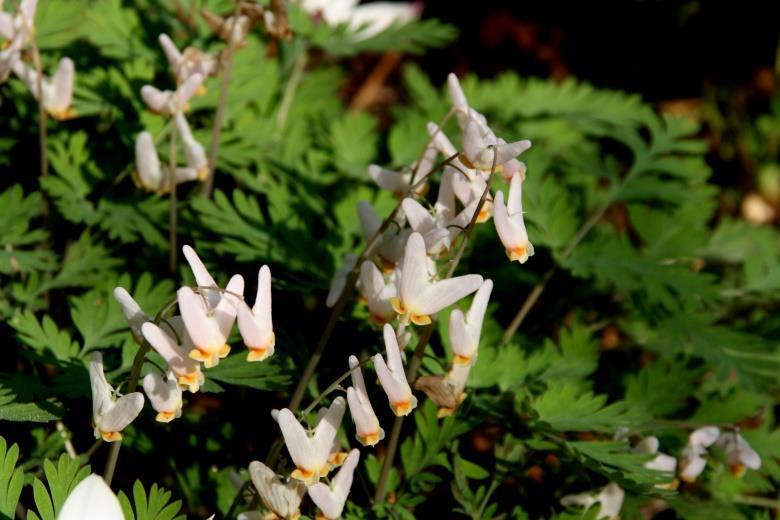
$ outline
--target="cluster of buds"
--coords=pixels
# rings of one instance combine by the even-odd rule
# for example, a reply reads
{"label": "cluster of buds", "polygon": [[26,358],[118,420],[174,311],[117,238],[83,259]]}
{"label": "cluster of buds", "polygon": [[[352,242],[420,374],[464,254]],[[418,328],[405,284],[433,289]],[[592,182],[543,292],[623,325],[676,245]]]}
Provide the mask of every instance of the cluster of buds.
{"label": "cluster of buds", "polygon": [[[241,275],[232,276],[224,290],[220,288],[192,248],[184,245],[183,251],[197,283],[197,288],[183,287],[177,292],[179,314],[155,321],[151,320],[127,291],[120,287],[115,289],[114,296],[121,305],[134,337],[139,344],[149,344],[168,364],[163,375],[151,371],[143,378],[143,388],[160,422],[169,422],[181,415],[184,389],[195,394],[206,380],[202,368],[212,368],[231,351],[227,342],[236,319],[241,335],[248,350],[247,361],[252,362],[263,361],[274,353],[275,341],[271,310],[271,273],[267,266],[260,268],[258,290],[254,306],[250,308],[244,300],[244,281]],[[144,398],[138,391],[115,399],[115,393],[104,377],[101,354],[95,354],[89,366],[93,397],[93,418],[96,438],[100,437],[109,442],[121,439],[121,431],[137,417],[143,406]]]}
{"label": "cluster of buds", "polygon": [[161,90],[151,85],[144,85],[141,90],[141,96],[149,110],[157,114],[173,117],[184,153],[186,165],[170,167],[161,165],[153,137],[148,131],[143,131],[137,136],[135,146],[136,168],[134,177],[139,186],[146,190],[162,193],[170,191],[171,187],[185,182],[205,179],[209,173],[209,167],[204,148],[194,137],[185,116],[189,100],[196,94],[205,92],[204,80],[216,70],[216,62],[213,57],[197,49],[190,47],[181,52],[166,34],[161,34],[158,40],[168,60],[171,72],[176,81],[177,86],[175,90]]}
{"label": "cluster of buds", "polygon": [[75,69],[73,61],[66,56],[61,59],[55,73],[51,78],[38,76],[40,71],[24,62],[23,57],[32,40],[35,29],[34,20],[38,0],[23,0],[19,6],[17,13],[13,15],[2,11],[4,1],[0,0],[0,51],[0,83],[6,81],[12,72],[25,83],[32,94],[50,116],[61,121],[73,117],[72,104]]}

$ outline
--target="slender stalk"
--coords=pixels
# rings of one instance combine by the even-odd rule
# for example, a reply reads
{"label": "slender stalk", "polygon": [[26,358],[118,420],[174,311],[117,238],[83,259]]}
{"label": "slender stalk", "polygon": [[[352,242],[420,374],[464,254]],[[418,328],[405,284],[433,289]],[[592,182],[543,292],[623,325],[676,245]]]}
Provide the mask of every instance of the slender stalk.
{"label": "slender stalk", "polygon": [[295,62],[289,79],[285,87],[282,99],[277,113],[276,124],[277,133],[281,132],[285,124],[294,99],[295,93],[302,80],[308,60],[308,52],[305,47],[299,54]]}
{"label": "slender stalk", "polygon": [[780,510],[780,500],[765,497],[744,495],[737,495],[733,497],[733,501],[740,504],[771,509]]}
{"label": "slender stalk", "polygon": [[176,273],[178,258],[177,233],[177,186],[175,177],[177,160],[177,129],[174,124],[171,128],[169,143],[169,156],[168,173],[170,193],[169,202],[169,244],[170,248],[169,261],[169,269],[172,275]]}
{"label": "slender stalk", "polygon": [[71,435],[61,420],[56,423],[56,428],[63,440],[66,452],[71,459],[77,459],[78,455],[73,444],[71,440]]}
{"label": "slender stalk", "polygon": [[[399,441],[403,420],[403,416],[395,417],[395,420],[390,435],[378,483],[374,497],[374,502],[379,503],[384,500],[389,475],[392,468]],[[445,279],[452,277],[460,262],[472,233],[475,228],[479,214],[487,199],[495,172],[496,166],[496,154],[494,153],[493,162],[488,180],[472,217],[463,232],[463,239],[458,250],[449,267]],[[422,363],[422,358],[426,347],[432,335],[434,328],[434,321],[422,329],[418,343],[410,361],[407,371],[407,380],[413,382]]]}
{"label": "slender stalk", "polygon": [[540,281],[532,290],[526,298],[515,316],[503,335],[499,345],[502,346],[508,344],[535,304],[543,292],[547,284],[556,271],[556,266],[547,271]]}
{"label": "slender stalk", "polygon": [[237,20],[240,9],[241,2],[237,1],[233,17],[233,25],[224,56],[224,68],[220,88],[219,98],[213,126],[208,158],[208,164],[209,172],[203,184],[202,191],[203,195],[209,198],[213,190],[217,156],[223,123],[225,109],[227,102],[232,71],[234,53],[239,40],[233,34],[237,25]]}
{"label": "slender stalk", "polygon": [[352,368],[341,375],[316,397],[300,414],[304,418],[321,402],[323,398],[338,388],[341,383],[353,374],[353,372],[366,364],[371,358],[366,358],[357,365],[356,367]]}
{"label": "slender stalk", "polygon": [[252,486],[252,481],[250,480],[243,483],[243,484],[239,489],[236,496],[232,502],[225,517],[226,518],[234,518],[235,511],[244,495]]}

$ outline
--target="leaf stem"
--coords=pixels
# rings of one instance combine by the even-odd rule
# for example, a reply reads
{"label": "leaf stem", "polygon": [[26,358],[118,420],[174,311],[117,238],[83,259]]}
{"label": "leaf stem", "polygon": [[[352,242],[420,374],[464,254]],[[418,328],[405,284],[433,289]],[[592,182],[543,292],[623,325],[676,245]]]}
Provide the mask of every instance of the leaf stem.
{"label": "leaf stem", "polygon": [[308,60],[308,50],[304,47],[299,53],[294,64],[290,77],[286,84],[277,114],[276,123],[276,129],[278,135],[283,129],[293,102],[296,91],[302,80]]}

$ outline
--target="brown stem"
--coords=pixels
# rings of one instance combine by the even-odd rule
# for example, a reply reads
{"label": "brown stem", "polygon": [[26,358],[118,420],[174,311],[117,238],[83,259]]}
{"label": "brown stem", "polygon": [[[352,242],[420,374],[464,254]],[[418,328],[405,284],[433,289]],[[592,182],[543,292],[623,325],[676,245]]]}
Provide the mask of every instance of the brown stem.
{"label": "brown stem", "polygon": [[350,104],[348,110],[352,112],[362,110],[371,105],[378,96],[384,83],[388,77],[401,61],[402,55],[396,51],[389,51],[384,53],[379,61],[359,89]]}

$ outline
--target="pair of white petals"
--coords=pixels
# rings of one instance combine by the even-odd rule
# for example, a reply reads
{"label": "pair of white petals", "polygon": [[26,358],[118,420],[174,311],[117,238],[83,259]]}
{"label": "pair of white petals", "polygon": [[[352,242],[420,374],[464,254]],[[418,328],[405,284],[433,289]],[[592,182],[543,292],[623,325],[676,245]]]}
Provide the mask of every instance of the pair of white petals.
{"label": "pair of white petals", "polygon": [[388,398],[390,406],[396,416],[406,416],[417,406],[417,400],[411,390],[405,374],[400,348],[395,331],[390,324],[385,324],[383,328],[383,336],[386,349],[387,362],[380,353],[373,356],[372,360],[381,385]]}
{"label": "pair of white petals", "polygon": [[135,392],[116,398],[116,393],[105,377],[102,356],[99,352],[94,352],[89,364],[90,383],[92,394],[94,433],[96,439],[102,438],[105,442],[114,442],[122,439],[122,431],[139,415],[144,403],[144,396],[139,392]]}
{"label": "pair of white petals", "polygon": [[384,324],[393,319],[397,315],[390,301],[397,296],[397,289],[394,281],[386,281],[381,271],[372,261],[366,260],[361,264],[360,277],[360,286],[368,308],[373,320],[377,323]]}
{"label": "pair of white petals", "polygon": [[181,416],[183,403],[182,391],[180,386],[174,373],[169,371],[165,378],[152,371],[143,378],[143,388],[155,411],[157,410],[156,421],[167,423]]}
{"label": "pair of white petals", "polygon": [[347,400],[352,418],[356,428],[356,438],[363,446],[374,446],[385,437],[385,433],[381,426],[370,402],[358,359],[354,356],[350,356],[348,361],[351,370],[352,386],[347,388]]}
{"label": "pair of white petals", "polygon": [[6,40],[0,47],[0,84],[5,82],[15,66],[21,59],[21,53],[29,42],[31,34],[34,29],[34,18],[37,6],[37,0],[22,0],[18,12],[14,15],[2,11],[2,1],[0,1],[0,38]]}
{"label": "pair of white petals", "polygon": [[[376,239],[366,253],[367,257],[375,258],[378,265],[385,272],[392,271],[403,256],[405,245],[412,230],[404,227],[406,223],[406,215],[400,210],[394,219],[380,237]],[[358,204],[357,211],[363,237],[367,243],[373,239],[381,226],[382,221],[368,201],[360,200]]]}
{"label": "pair of white petals", "polygon": [[302,0],[301,7],[306,11],[313,15],[320,17],[329,25],[347,24],[348,29],[356,40],[362,40],[373,36],[394,25],[403,25],[420,17],[420,6],[414,3],[376,2],[358,6],[359,0]]}
{"label": "pair of white petals", "polygon": [[431,316],[469,294],[477,290],[483,282],[482,276],[473,274],[437,281],[432,280],[428,268],[428,260],[425,242],[421,234],[416,232],[411,234],[407,242],[403,259],[399,287],[399,297],[392,300],[393,307],[400,316],[403,323],[411,322],[420,325],[426,325],[431,323]]}
{"label": "pair of white petals", "polygon": [[68,495],[58,515],[56,520],[126,520],[119,501],[117,497],[106,483],[103,478],[95,474],[91,474],[81,481]]}
{"label": "pair of white petals", "polygon": [[453,310],[450,315],[449,328],[449,335],[453,356],[453,365],[472,365],[476,359],[480,340],[482,327],[493,285],[492,280],[485,280],[477,291],[469,309],[465,314],[459,309]]}
{"label": "pair of white petals", "polygon": [[510,260],[525,263],[534,253],[534,248],[529,240],[523,216],[522,203],[522,179],[517,172],[511,179],[507,201],[505,206],[503,192],[499,191],[495,194],[494,205],[494,221],[497,233],[503,245]]}
{"label": "pair of white petals", "polygon": [[200,88],[205,78],[201,73],[194,73],[180,84],[176,90],[161,90],[151,85],[144,85],[141,89],[140,93],[143,100],[146,105],[152,112],[163,115],[169,115],[179,112],[188,110],[189,107],[188,102],[196,93]]}
{"label": "pair of white petals", "polygon": [[693,431],[689,436],[687,445],[682,452],[680,464],[680,477],[683,481],[690,482],[694,482],[703,471],[707,462],[706,456],[708,448],[714,444],[720,436],[720,431],[717,427],[711,426],[705,426]]}
{"label": "pair of white petals", "polygon": [[[182,84],[188,80],[193,74],[200,74],[204,79],[214,72],[216,65],[216,60],[210,55],[192,47],[186,48],[183,53],[181,52],[168,35],[163,33],[159,35],[159,42],[165,54],[177,83]],[[196,90],[203,91],[202,84]]]}
{"label": "pair of white petals", "polygon": [[621,510],[625,495],[625,491],[615,483],[611,483],[600,490],[598,494],[583,493],[564,496],[560,501],[563,506],[579,506],[587,509],[598,502],[599,506],[599,510],[596,515],[596,519],[602,519],[617,520]]}
{"label": "pair of white petals", "polygon": [[[53,118],[61,121],[73,117],[72,105],[75,74],[74,62],[69,57],[65,57],[60,60],[56,72],[51,78],[43,77],[41,81],[42,105],[46,112]],[[12,66],[14,72],[26,85],[35,98],[38,99],[38,74],[36,70],[26,65],[20,60],[15,60]]]}
{"label": "pair of white petals", "polygon": [[250,477],[264,506],[278,517],[284,519],[292,519],[300,517],[300,506],[302,499],[306,492],[306,485],[299,480],[291,478],[283,481],[277,476],[275,472],[259,461],[253,461],[249,466]]}

